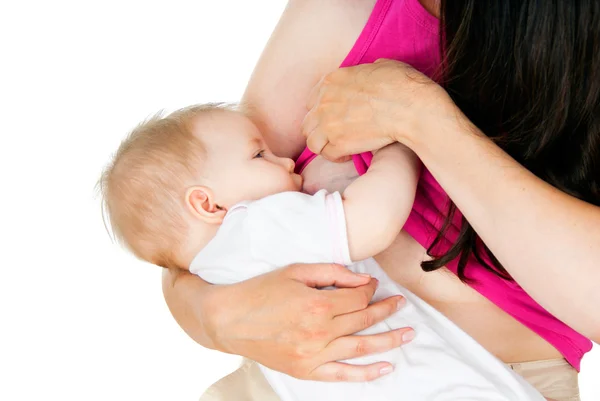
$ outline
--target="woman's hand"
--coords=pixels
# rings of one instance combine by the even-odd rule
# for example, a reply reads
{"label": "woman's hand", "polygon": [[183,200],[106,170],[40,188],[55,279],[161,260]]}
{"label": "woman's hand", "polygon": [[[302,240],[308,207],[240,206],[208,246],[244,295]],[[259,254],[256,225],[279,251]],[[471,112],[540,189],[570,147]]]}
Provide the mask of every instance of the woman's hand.
{"label": "woman's hand", "polygon": [[389,60],[379,60],[374,63],[339,69],[327,75],[313,88],[307,106],[309,111],[304,120],[302,130],[310,149],[330,160],[336,160],[343,156],[381,148],[395,141],[409,145],[411,135],[416,135],[426,122],[433,118],[443,118],[454,114],[454,104],[444,90],[430,79],[405,63]]}
{"label": "woman's hand", "polygon": [[[413,330],[407,328],[374,335],[356,336],[350,335],[373,325],[397,311],[405,303],[402,297],[391,297],[369,306],[378,282],[370,277],[356,274],[341,266],[326,264],[316,265],[294,265],[234,285],[213,287],[205,309],[208,331],[217,350],[245,356],[273,369],[301,379],[325,381],[365,381],[372,380],[392,371],[392,366],[385,361],[365,366],[345,364],[336,361],[382,352],[399,346],[403,343],[402,335]],[[327,286],[337,286],[335,290],[317,290]]]}

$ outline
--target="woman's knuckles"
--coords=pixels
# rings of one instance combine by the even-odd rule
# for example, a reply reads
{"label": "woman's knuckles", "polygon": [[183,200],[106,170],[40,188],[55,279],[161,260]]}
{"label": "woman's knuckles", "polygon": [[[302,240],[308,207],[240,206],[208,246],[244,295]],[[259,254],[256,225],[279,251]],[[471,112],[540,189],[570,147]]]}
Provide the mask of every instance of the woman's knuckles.
{"label": "woman's knuckles", "polygon": [[329,73],[324,76],[321,82],[321,87],[335,87],[346,82],[349,76],[349,69],[345,68],[339,68]]}
{"label": "woman's knuckles", "polygon": [[372,297],[373,294],[369,292],[365,291],[359,291],[356,296],[359,303],[360,309],[364,309],[368,306],[371,301]]}
{"label": "woman's knuckles", "polygon": [[374,315],[369,311],[367,311],[363,313],[361,326],[363,330],[368,328],[372,326],[376,323],[376,319]]}
{"label": "woman's knuckles", "polygon": [[311,372],[311,369],[305,364],[297,361],[293,361],[295,362],[289,365],[285,372],[291,376],[300,379],[308,379]]}
{"label": "woman's knuckles", "polygon": [[295,344],[294,349],[298,350],[302,349],[303,351],[305,347],[311,349],[315,347],[322,348],[322,343],[328,341],[329,333],[325,330],[317,328],[316,324],[309,327],[303,327],[297,328],[292,336],[293,338],[292,344]]}
{"label": "woman's knuckles", "polygon": [[323,346],[315,342],[309,342],[305,341],[295,345],[291,350],[290,355],[292,359],[300,363],[308,364],[312,360],[323,350]]}
{"label": "woman's knuckles", "polygon": [[348,381],[349,378],[348,375],[343,369],[339,368],[334,372],[334,373],[333,377],[335,381],[342,382]]}
{"label": "woman's knuckles", "polygon": [[322,86],[320,95],[317,107],[317,110],[321,111],[326,110],[337,103],[340,99],[339,98],[339,94],[333,84],[326,84]]}
{"label": "woman's knuckles", "polygon": [[354,352],[355,356],[363,356],[369,354],[370,350],[370,345],[366,340],[362,339],[358,339],[355,344],[354,348]]}
{"label": "woman's knuckles", "polygon": [[325,317],[329,318],[334,305],[332,301],[324,294],[322,295],[320,294],[314,298],[310,301],[306,307],[306,312],[312,316],[321,317]]}

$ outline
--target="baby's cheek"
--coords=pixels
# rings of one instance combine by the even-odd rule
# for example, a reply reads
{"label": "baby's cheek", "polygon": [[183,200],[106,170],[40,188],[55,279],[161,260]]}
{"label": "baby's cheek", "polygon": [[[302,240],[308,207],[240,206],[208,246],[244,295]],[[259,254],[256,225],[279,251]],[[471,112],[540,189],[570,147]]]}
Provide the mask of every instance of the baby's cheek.
{"label": "baby's cheek", "polygon": [[303,186],[303,191],[309,194],[313,194],[322,189],[326,189],[329,193],[338,191],[341,192],[358,177],[353,161],[341,163],[334,163],[329,161],[318,155],[303,171],[302,175],[304,179]]}

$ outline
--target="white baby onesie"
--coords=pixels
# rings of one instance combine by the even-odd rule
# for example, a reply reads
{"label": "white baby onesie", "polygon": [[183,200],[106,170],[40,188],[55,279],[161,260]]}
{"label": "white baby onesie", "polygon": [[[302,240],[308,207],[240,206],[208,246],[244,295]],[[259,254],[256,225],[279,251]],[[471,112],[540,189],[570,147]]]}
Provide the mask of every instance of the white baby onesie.
{"label": "white baby onesie", "polygon": [[383,353],[344,361],[358,365],[388,360],[395,368],[393,372],[372,382],[355,383],[341,382],[332,383],[300,380],[262,366],[264,375],[282,401],[396,401],[419,401],[424,400],[449,401],[544,400],[541,394],[449,320],[422,300],[389,278],[373,258],[353,263],[350,259],[342,199],[339,193],[328,194],[324,190],[312,195],[296,192],[279,193],[257,201],[243,202],[231,208],[216,236],[193,260],[190,267],[191,272],[214,284],[229,284],[242,281],[294,263],[337,263],[347,265],[353,272],[366,273],[380,280],[373,301],[396,295],[404,295],[408,304],[386,320],[356,334],[374,334],[408,326],[414,328],[417,335],[413,342]]}

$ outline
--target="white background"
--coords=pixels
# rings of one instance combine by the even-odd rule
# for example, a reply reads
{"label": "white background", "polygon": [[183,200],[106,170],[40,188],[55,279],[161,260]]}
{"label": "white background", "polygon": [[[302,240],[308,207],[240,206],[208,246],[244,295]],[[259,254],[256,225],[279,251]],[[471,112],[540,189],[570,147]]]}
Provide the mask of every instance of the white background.
{"label": "white background", "polygon": [[[102,169],[124,135],[142,119],[162,108],[170,110],[194,103],[238,100],[261,50],[285,5],[283,1],[98,1],[2,1],[0,9],[0,207],[2,274],[0,281],[0,400],[195,400],[208,385],[236,367],[239,358],[208,351],[191,341],[174,322],[162,298],[159,268],[136,261],[110,242],[101,220],[99,202],[94,197],[94,186]],[[598,347],[584,359],[581,385],[583,401],[600,400],[600,351]]]}

